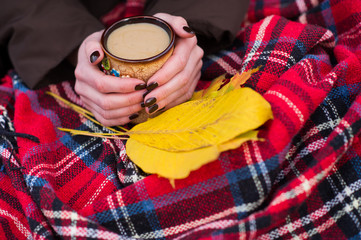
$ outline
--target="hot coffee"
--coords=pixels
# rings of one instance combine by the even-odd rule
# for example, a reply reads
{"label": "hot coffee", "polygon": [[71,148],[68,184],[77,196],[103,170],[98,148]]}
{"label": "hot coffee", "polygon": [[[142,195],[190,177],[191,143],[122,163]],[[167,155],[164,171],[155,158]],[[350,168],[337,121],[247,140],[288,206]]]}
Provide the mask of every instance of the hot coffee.
{"label": "hot coffee", "polygon": [[135,23],[122,26],[116,29],[110,33],[107,42],[107,49],[114,55],[124,59],[129,59],[133,60],[150,58],[159,54],[167,48],[170,42],[170,38],[168,33],[162,28],[154,24],[146,23]]}

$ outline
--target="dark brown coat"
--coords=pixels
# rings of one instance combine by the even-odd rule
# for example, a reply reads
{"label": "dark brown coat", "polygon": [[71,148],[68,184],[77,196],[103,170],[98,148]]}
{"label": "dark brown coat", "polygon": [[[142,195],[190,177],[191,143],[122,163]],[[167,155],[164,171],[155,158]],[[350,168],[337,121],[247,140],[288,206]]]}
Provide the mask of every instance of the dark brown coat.
{"label": "dark brown coat", "polygon": [[[98,19],[120,1],[114,0],[103,1],[87,0],[82,1],[70,0],[39,0],[35,1],[23,0],[9,1],[1,7],[0,14],[0,78],[8,68],[14,68],[26,84],[32,89],[50,83],[67,80],[74,78],[73,67],[65,60],[70,53],[79,46],[84,39],[89,35],[104,28]],[[159,12],[164,12],[184,17],[188,22],[190,26],[197,34],[199,45],[209,52],[215,51],[230,44],[238,30],[248,7],[248,0],[147,0],[145,8],[145,14],[153,14]]]}

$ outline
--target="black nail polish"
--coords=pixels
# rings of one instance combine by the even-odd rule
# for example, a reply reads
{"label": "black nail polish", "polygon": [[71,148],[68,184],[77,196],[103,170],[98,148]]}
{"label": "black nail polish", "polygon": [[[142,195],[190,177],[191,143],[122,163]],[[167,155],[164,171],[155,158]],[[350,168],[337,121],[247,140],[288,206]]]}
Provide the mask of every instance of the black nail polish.
{"label": "black nail polish", "polygon": [[184,26],[183,29],[185,31],[188,33],[193,34],[195,34],[193,30],[188,26]]}
{"label": "black nail polish", "polygon": [[153,90],[157,87],[158,87],[158,83],[157,82],[153,82],[149,84],[146,88],[148,91],[152,91]]}
{"label": "black nail polish", "polygon": [[146,107],[150,106],[156,103],[157,99],[154,97],[147,99],[144,104],[145,106]]}
{"label": "black nail polish", "polygon": [[100,54],[98,51],[94,51],[91,55],[90,58],[90,62],[93,63],[99,58]]}
{"label": "black nail polish", "polygon": [[141,90],[146,88],[146,84],[144,83],[140,83],[142,84],[139,84],[135,86],[135,90]]}
{"label": "black nail polish", "polygon": [[129,116],[130,121],[131,120],[135,119],[135,118],[139,117],[139,114],[137,113],[135,113]]}
{"label": "black nail polish", "polygon": [[145,96],[149,94],[151,91],[147,91],[143,94],[143,98],[145,98]]}
{"label": "black nail polish", "polygon": [[148,108],[149,114],[153,113],[154,112],[158,109],[158,105],[156,104],[153,105]]}
{"label": "black nail polish", "polygon": [[141,104],[142,109],[143,108],[145,108],[145,105],[143,101]]}

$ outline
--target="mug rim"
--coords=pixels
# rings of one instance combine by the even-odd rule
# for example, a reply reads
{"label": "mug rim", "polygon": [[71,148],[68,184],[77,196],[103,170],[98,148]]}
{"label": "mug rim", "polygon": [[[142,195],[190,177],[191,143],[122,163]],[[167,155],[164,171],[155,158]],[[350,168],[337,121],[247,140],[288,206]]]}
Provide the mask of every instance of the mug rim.
{"label": "mug rim", "polygon": [[[167,22],[160,18],[154,16],[146,15],[139,15],[125,18],[117,21],[105,29],[102,34],[101,39],[101,46],[104,52],[109,56],[119,61],[127,62],[132,63],[149,62],[159,58],[163,56],[167,53],[173,48],[175,40],[175,33],[172,27]],[[163,51],[156,55],[148,58],[138,59],[128,59],[119,57],[113,54],[108,50],[106,46],[106,42],[111,32],[115,29],[121,26],[131,23],[152,23],[161,27],[168,33],[167,28],[169,31],[170,41],[167,47]]]}

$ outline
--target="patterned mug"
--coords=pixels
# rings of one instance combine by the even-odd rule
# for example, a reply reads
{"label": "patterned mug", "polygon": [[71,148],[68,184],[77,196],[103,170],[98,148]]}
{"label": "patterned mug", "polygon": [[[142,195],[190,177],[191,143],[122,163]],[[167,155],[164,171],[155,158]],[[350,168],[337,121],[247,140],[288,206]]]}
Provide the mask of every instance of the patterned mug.
{"label": "patterned mug", "polygon": [[[128,77],[140,79],[146,83],[151,76],[163,66],[163,65],[172,54],[174,49],[175,35],[174,31],[170,25],[162,19],[152,16],[135,16],[133,17],[125,18],[109,26],[102,34],[101,41],[102,48],[105,54],[104,58],[101,64],[101,67],[105,73],[111,75],[119,77]],[[145,23],[152,24],[161,28],[165,31],[169,38],[169,42],[163,50],[155,55],[139,59],[129,59],[122,57],[116,55],[109,50],[108,41],[110,34],[115,30],[121,27],[132,24],[136,24],[137,23]],[[133,120],[132,123],[138,123],[146,121],[149,117],[145,110],[139,111],[139,117]]]}

